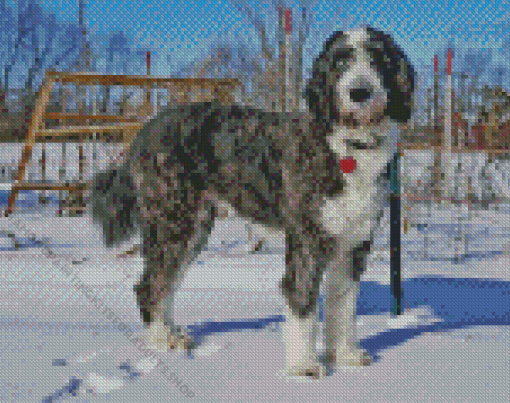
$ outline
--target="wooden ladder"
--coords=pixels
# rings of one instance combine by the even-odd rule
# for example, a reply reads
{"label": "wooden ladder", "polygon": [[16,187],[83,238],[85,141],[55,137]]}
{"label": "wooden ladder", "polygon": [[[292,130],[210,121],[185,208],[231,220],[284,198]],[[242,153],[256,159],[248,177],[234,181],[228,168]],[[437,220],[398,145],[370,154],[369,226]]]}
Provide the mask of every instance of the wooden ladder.
{"label": "wooden ladder", "polygon": [[[192,78],[184,79],[161,77],[118,75],[105,75],[86,73],[66,73],[51,71],[47,71],[35,107],[25,144],[12,188],[8,198],[8,206],[4,213],[6,218],[14,212],[16,199],[20,190],[54,190],[75,192],[81,195],[87,189],[88,182],[72,183],[30,183],[24,182],[26,167],[32,155],[32,151],[36,142],[59,142],[68,141],[72,137],[78,136],[81,144],[83,134],[99,133],[104,134],[114,132],[120,132],[120,141],[126,146],[120,156],[125,155],[138,130],[144,125],[143,118],[151,116],[150,90],[148,90],[142,107],[135,117],[96,115],[85,115],[65,113],[46,112],[53,84],[57,82],[64,84],[74,83],[78,85],[124,85],[144,87],[148,89],[155,85],[165,86],[172,85],[177,87],[179,91],[179,103],[188,101],[188,91],[193,87],[213,89],[213,93],[220,102],[232,103],[233,98],[229,92],[241,83],[236,79],[210,79]],[[44,119],[60,120],[99,121],[115,123],[115,125],[91,126],[71,126],[54,129],[43,129]]]}

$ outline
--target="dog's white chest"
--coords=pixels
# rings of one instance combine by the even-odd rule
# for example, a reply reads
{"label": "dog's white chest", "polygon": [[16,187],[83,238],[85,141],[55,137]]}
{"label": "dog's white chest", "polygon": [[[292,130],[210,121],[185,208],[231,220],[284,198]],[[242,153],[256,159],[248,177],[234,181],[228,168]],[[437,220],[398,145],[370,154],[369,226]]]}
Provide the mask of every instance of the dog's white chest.
{"label": "dog's white chest", "polygon": [[389,160],[389,151],[387,147],[380,148],[376,150],[350,150],[337,138],[330,139],[330,145],[339,157],[352,156],[356,161],[356,169],[351,173],[345,173],[344,178],[346,182],[343,193],[339,196],[331,198],[326,198],[321,208],[321,222],[329,233],[341,236],[351,240],[355,244],[368,239],[371,233],[377,224],[377,220],[383,208],[384,200],[387,196],[384,187],[380,183],[380,177],[385,170]]}

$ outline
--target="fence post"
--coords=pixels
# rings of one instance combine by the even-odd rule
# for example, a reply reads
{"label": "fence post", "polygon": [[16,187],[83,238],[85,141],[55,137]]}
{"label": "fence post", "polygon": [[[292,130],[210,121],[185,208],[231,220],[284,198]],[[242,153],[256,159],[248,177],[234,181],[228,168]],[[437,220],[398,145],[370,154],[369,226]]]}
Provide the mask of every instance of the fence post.
{"label": "fence post", "polygon": [[447,71],[445,96],[444,123],[444,127],[443,140],[441,149],[442,161],[442,165],[445,171],[444,174],[444,179],[443,186],[444,191],[443,195],[450,201],[453,196],[453,191],[454,179],[452,155],[452,79],[451,75],[452,67],[452,53],[451,49],[448,49]]}
{"label": "fence post", "polygon": [[402,310],[401,267],[401,204],[400,181],[400,165],[401,147],[399,145],[391,163],[390,180],[390,259],[391,279],[392,305],[391,315],[400,315]]}

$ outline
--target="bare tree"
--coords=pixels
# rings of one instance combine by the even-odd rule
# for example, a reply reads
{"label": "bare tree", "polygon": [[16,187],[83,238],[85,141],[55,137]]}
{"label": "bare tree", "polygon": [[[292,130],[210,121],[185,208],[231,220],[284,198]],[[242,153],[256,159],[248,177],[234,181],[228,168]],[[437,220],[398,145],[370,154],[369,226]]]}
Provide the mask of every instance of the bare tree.
{"label": "bare tree", "polygon": [[[109,34],[106,41],[107,45],[106,48],[101,50],[98,49],[96,57],[98,61],[104,60],[106,68],[101,72],[105,74],[145,74],[146,55],[147,49],[134,49],[129,45],[132,40],[122,29]],[[112,88],[109,86],[101,86],[102,100],[99,109],[102,113],[107,113],[112,97]],[[125,104],[129,98],[133,95],[133,92],[128,93],[124,93],[120,102],[121,104]],[[104,37],[99,35],[92,36],[92,43],[100,43],[104,41]]]}
{"label": "bare tree", "polygon": [[[283,41],[283,22],[281,12],[284,2],[280,0],[271,0],[272,10],[265,9],[266,17],[257,12],[254,7],[242,0],[230,0],[254,27],[260,41],[260,50],[254,52],[251,46],[241,44],[234,47],[229,44],[212,47],[207,55],[194,70],[194,74],[200,76],[211,76],[228,72],[230,76],[239,78],[251,91],[251,102],[262,108],[273,109],[277,107],[277,96],[281,79],[279,69],[279,56]],[[304,72],[303,74],[304,45],[309,35],[311,23],[309,9],[313,4],[304,1],[299,13],[295,13],[298,17],[294,17],[293,30],[298,32],[292,38],[297,36],[297,40],[292,40],[292,48],[290,63],[293,69],[292,80],[288,97],[292,99],[300,99],[299,94],[303,85]],[[224,68],[219,68],[220,64],[225,64]],[[236,63],[235,59],[242,60]]]}
{"label": "bare tree", "polygon": [[471,79],[471,84],[469,88],[468,101],[468,109],[476,108],[476,104],[480,105],[478,98],[480,94],[480,89],[479,85],[481,81],[482,75],[488,68],[492,61],[492,51],[477,50],[471,49],[464,55],[464,67]]}
{"label": "bare tree", "polygon": [[259,92],[250,90],[259,86],[260,79],[264,74],[264,61],[259,57],[253,56],[254,50],[242,43],[238,45],[232,45],[231,41],[219,44],[213,46],[206,52],[207,56],[202,58],[197,61],[193,61],[185,65],[173,74],[178,77],[217,78],[236,78],[243,84],[243,88],[248,90],[248,94],[244,93],[238,93],[238,102],[246,104],[255,105],[262,108],[266,107],[265,97]]}
{"label": "bare tree", "polygon": [[[7,129],[5,133],[8,137],[20,137],[27,131],[27,122],[34,107],[38,88],[43,78],[43,71],[50,68],[55,69],[61,66],[68,66],[79,49],[79,30],[75,23],[67,24],[56,21],[55,15],[47,13],[33,0],[21,0],[15,3],[14,8],[8,0],[0,0],[0,58],[3,68],[3,73],[0,78],[0,107],[4,115],[1,120],[8,120]],[[13,87],[11,77],[14,70],[16,72],[17,86],[21,82],[24,89],[18,101],[21,105],[21,116],[12,113],[8,113],[10,108],[7,101],[7,94]]]}
{"label": "bare tree", "polygon": [[[266,63],[264,75],[260,77],[260,81],[256,90],[266,94],[267,102],[273,108],[277,105],[276,99],[277,87],[283,83],[283,78],[278,70],[278,58],[285,40],[284,17],[283,9],[293,10],[291,6],[280,0],[270,1],[274,8],[275,16],[271,22],[271,17],[265,19],[244,1],[230,0],[247,18],[251,22],[259,36],[261,45],[261,51]],[[304,81],[305,44],[309,37],[312,16],[311,9],[314,2],[304,1],[291,3],[298,6],[297,12],[293,13],[291,41],[291,54],[289,60],[291,79],[287,95],[290,99],[294,101],[293,108],[299,108]],[[276,26],[274,20],[278,20],[278,28],[270,39],[268,32],[271,32],[271,28]]]}
{"label": "bare tree", "polygon": [[[282,81],[281,61],[280,57],[285,38],[285,10],[292,11],[292,28],[290,36],[290,43],[286,50],[290,55],[288,63],[290,76],[285,98],[291,103],[291,110],[303,106],[302,92],[307,74],[306,65],[317,55],[317,46],[305,46],[314,33],[314,43],[320,43],[335,30],[344,29],[350,17],[341,16],[338,10],[332,12],[334,18],[323,22],[312,33],[311,29],[313,17],[311,11],[314,1],[305,1],[269,0],[270,7],[264,7],[264,14],[256,10],[257,6],[243,0],[229,0],[243,14],[255,31],[258,42],[254,51],[252,34],[232,47],[232,40],[220,45],[214,45],[200,61],[195,60],[176,71],[174,75],[183,76],[218,77],[218,75],[225,76],[228,71],[231,77],[239,77],[250,92],[251,97],[247,97],[247,101],[265,109],[281,109],[278,95]],[[234,58],[244,59],[242,64],[233,62]],[[222,68],[218,65],[223,63],[229,65]],[[339,25],[341,19],[345,26]],[[172,63],[169,56],[168,62]]]}

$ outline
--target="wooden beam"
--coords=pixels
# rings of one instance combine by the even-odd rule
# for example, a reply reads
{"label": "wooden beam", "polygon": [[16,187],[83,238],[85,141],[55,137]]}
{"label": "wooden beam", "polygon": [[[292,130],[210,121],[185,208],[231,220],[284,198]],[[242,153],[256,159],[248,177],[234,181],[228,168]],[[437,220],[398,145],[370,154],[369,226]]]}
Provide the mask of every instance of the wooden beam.
{"label": "wooden beam", "polygon": [[[36,104],[22,156],[8,201],[8,206],[4,213],[7,218],[14,210],[15,202],[20,189],[43,190],[76,190],[76,184],[71,187],[53,184],[22,184],[26,170],[26,166],[31,158],[33,145],[37,142],[67,142],[76,136],[80,146],[86,134],[91,134],[115,132],[122,132],[122,142],[128,145],[123,155],[127,155],[127,151],[138,130],[142,128],[144,123],[140,121],[142,117],[123,117],[102,115],[86,115],[71,113],[45,112],[54,82],[59,82],[63,84],[73,83],[78,86],[83,85],[125,85],[144,87],[156,86],[169,87],[173,90],[176,86],[178,91],[196,89],[196,87],[203,89],[213,89],[222,102],[227,92],[242,84],[236,79],[177,78],[123,75],[104,75],[93,73],[67,73],[51,71],[47,71]],[[43,119],[54,120],[104,121],[125,123],[120,125],[111,126],[81,126],[59,127],[55,129],[41,129]],[[80,148],[80,156],[83,160],[83,150]],[[83,174],[83,166],[80,164],[80,174]]]}
{"label": "wooden beam", "polygon": [[26,142],[22,152],[21,162],[15,177],[15,184],[11,190],[8,200],[8,206],[5,212],[5,217],[8,217],[13,211],[15,206],[15,202],[18,192],[18,188],[16,185],[22,182],[25,174],[26,166],[30,159],[32,154],[32,148],[36,141],[36,133],[40,126],[42,121],[42,116],[49,99],[53,84],[51,80],[49,80],[44,82],[41,88],[38,99],[37,99]]}
{"label": "wooden beam", "polygon": [[91,209],[87,206],[75,207],[61,206],[63,207],[59,208],[59,213],[61,213],[65,210],[66,211],[88,211]]}
{"label": "wooden beam", "polygon": [[[484,150],[468,149],[464,147],[452,147],[452,153],[487,153],[490,151],[491,154],[505,154],[510,153],[510,148]],[[408,143],[403,146],[404,150],[422,150],[426,151],[430,150],[432,151],[439,152],[441,146],[435,146],[420,144],[410,144]]]}
{"label": "wooden beam", "polygon": [[45,119],[54,120],[95,120],[108,121],[121,123],[125,123],[136,122],[140,120],[135,117],[127,117],[111,115],[80,115],[69,113],[47,112],[43,115]]}
{"label": "wooden beam", "polygon": [[37,136],[42,137],[64,137],[70,134],[76,134],[99,133],[105,133],[115,131],[125,131],[139,130],[143,127],[143,123],[136,123],[134,124],[129,124],[113,126],[74,126],[64,127],[57,129],[50,129],[40,130],[37,132]]}
{"label": "wooden beam", "polygon": [[13,185],[13,191],[15,187],[18,190],[65,190],[69,191],[86,190],[87,186],[87,182],[79,183],[69,183],[65,184],[49,183],[29,183],[25,182],[25,183]]}
{"label": "wooden beam", "polygon": [[99,143],[105,143],[120,144],[129,142],[126,139],[129,134],[123,133],[108,134],[108,133],[97,136],[97,140],[93,133],[87,134],[71,134],[68,136],[60,136],[52,137],[50,134],[46,137],[38,137],[37,140],[38,143],[52,143],[56,144],[69,143],[77,144],[92,141],[96,141]]}
{"label": "wooden beam", "polygon": [[236,86],[240,85],[240,81],[236,79],[215,79],[193,78],[175,78],[147,76],[121,75],[104,75],[93,73],[67,73],[51,71],[46,71],[46,79],[49,81],[64,83],[74,83],[84,85],[119,85],[142,86],[158,84],[168,84],[190,86],[198,86],[204,88],[219,86]]}

